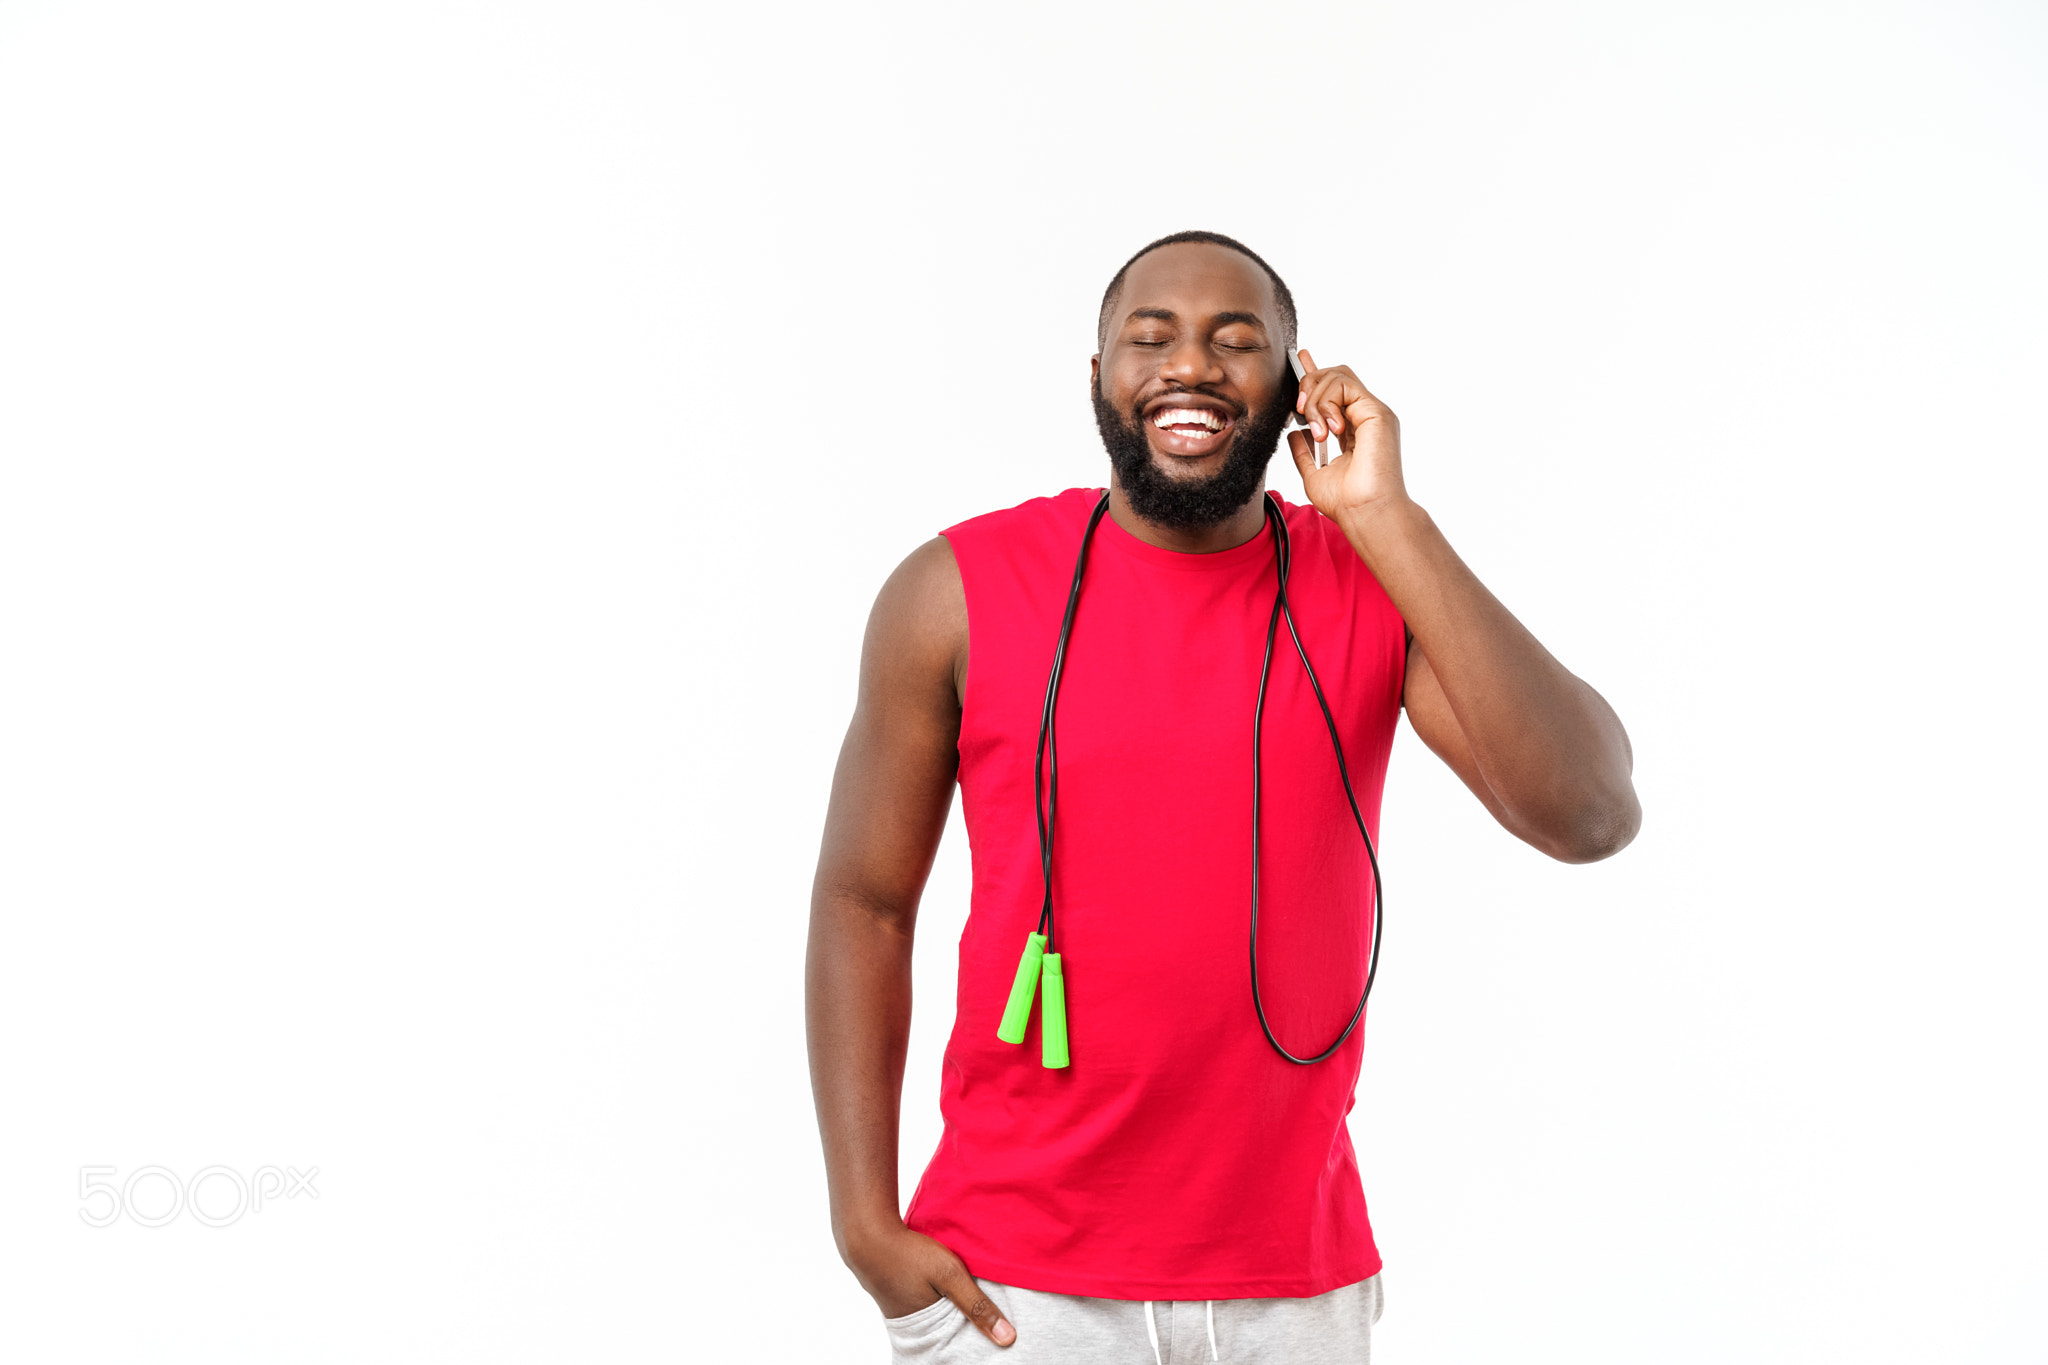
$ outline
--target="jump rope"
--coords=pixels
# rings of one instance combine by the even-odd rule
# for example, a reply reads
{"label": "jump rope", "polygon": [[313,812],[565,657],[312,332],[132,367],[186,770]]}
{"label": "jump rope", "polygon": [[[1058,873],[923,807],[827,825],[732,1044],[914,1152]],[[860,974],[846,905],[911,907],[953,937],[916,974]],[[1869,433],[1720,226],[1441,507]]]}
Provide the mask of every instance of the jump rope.
{"label": "jump rope", "polygon": [[[1309,1065],[1328,1059],[1344,1044],[1362,1019],[1378,968],[1384,917],[1384,893],[1376,851],[1356,799],[1334,718],[1299,634],[1287,595],[1292,543],[1277,497],[1269,491],[1264,500],[1265,516],[1274,544],[1277,587],[1268,626],[1253,719],[1251,874],[1249,961],[1252,1001],[1261,1030],[1276,1053],[1290,1063]],[[1365,984],[1351,1017],[1334,1041],[1314,1056],[1296,1056],[1278,1041],[1263,1009],[1258,964],[1261,750],[1263,709],[1279,623],[1283,618],[1323,715],[1347,801],[1368,856],[1374,885],[1371,945]],[[1038,927],[1029,935],[997,1034],[1003,1042],[1023,1043],[1034,994],[1041,994],[1042,1063],[1047,1068],[1066,1068],[1070,1062],[1061,955],[1054,950],[1054,909],[1052,889],[1053,836],[1058,784],[1055,714],[1058,693],[1094,531],[1107,510],[1110,498],[1106,491],[1093,510],[1083,534],[1046,690],[1034,766],[1034,803],[1039,836],[1044,894]]]}

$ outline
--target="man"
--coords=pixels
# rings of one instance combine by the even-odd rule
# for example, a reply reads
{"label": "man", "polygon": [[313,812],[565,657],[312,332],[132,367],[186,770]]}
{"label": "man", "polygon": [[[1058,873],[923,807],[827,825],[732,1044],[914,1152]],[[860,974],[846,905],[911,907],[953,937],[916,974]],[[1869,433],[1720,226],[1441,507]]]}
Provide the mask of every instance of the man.
{"label": "man", "polygon": [[[1356,1020],[1377,930],[1376,866],[1361,833],[1376,817],[1398,710],[1509,831],[1563,862],[1600,860],[1628,844],[1640,824],[1628,738],[1611,707],[1552,657],[1478,581],[1403,486],[1397,420],[1350,370],[1296,351],[1294,301],[1278,275],[1245,246],[1212,233],[1179,233],[1139,251],[1105,293],[1090,387],[1112,472],[1106,495],[1083,488],[961,523],[912,553],[879,592],[863,648],[858,701],[834,783],[813,900],[806,983],[810,1054],[839,1252],[883,1312],[897,1360],[1367,1360],[1380,1265],[1345,1124],[1363,1055]],[[915,914],[957,780],[962,792],[975,878],[942,1096],[947,1131],[906,1213],[898,1214],[897,1136]],[[1290,416],[1307,424],[1287,437],[1309,507],[1264,494],[1265,469]],[[1004,1010],[1014,985],[1027,1011],[1037,986],[1041,1037],[1013,1047],[1027,1014]],[[1055,651],[1063,660],[1049,747],[1038,747]],[[1283,551],[1289,615],[1274,616]],[[1319,687],[1290,648],[1297,629]]]}

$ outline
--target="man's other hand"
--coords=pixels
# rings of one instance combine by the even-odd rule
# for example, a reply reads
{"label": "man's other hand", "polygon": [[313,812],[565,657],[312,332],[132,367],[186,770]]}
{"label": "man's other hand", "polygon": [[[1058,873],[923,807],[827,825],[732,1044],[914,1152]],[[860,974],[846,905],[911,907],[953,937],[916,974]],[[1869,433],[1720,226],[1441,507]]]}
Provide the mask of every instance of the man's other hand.
{"label": "man's other hand", "polygon": [[848,1242],[844,1258],[863,1288],[873,1297],[886,1318],[903,1317],[930,1306],[941,1298],[949,1299],[995,1344],[1006,1348],[1016,1340],[1016,1333],[955,1253],[937,1241],[900,1224]]}

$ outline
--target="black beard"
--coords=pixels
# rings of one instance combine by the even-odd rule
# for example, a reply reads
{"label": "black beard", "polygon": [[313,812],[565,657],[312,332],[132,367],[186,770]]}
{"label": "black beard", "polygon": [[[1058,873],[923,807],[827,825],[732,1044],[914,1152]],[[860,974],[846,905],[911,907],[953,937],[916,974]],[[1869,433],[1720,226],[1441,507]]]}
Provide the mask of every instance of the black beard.
{"label": "black beard", "polygon": [[1183,479],[1170,476],[1157,465],[1143,428],[1142,406],[1134,407],[1127,419],[1112,408],[1101,391],[1099,375],[1091,391],[1098,429],[1115,473],[1134,514],[1153,525],[1176,530],[1200,530],[1219,525],[1241,510],[1258,491],[1292,409],[1293,390],[1285,386],[1269,411],[1241,416],[1232,434],[1223,466],[1207,478]]}

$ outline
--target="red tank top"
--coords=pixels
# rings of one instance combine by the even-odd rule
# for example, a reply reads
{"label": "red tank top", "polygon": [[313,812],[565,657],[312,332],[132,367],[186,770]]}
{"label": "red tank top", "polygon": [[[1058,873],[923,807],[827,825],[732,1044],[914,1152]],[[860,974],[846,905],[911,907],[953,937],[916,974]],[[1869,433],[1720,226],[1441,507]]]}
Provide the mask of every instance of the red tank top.
{"label": "red tank top", "polygon": [[[972,909],[959,945],[958,1011],[942,1069],[943,1136],[905,1215],[908,1225],[954,1248],[978,1277],[1037,1290],[1120,1299],[1310,1297],[1370,1276],[1380,1269],[1346,1121],[1361,1067],[1363,1024],[1331,1059],[1306,1068],[1282,1060],[1267,1043],[1254,1015],[1248,970],[1252,715],[1275,574],[1271,530],[1220,554],[1184,554],[1145,544],[1105,516],[1097,529],[1068,649],[1057,712],[1060,780],[1054,867],[1056,945],[1064,964],[1071,1066],[1041,1066],[1038,1008],[1023,1047],[1000,1042],[996,1030],[1042,895],[1032,767],[1045,686],[1083,529],[1100,490],[1073,489],[947,529],[965,589],[971,643],[959,746],[959,781],[972,858]],[[1260,976],[1268,1020],[1290,1051],[1311,1056],[1342,1031],[1363,985],[1370,934],[1371,870],[1343,794],[1324,724],[1283,622],[1268,689],[1262,763]],[[1311,507],[1282,504],[1294,551],[1289,600],[1339,727],[1358,800],[1374,836],[1405,669],[1405,623],[1339,529]]]}

